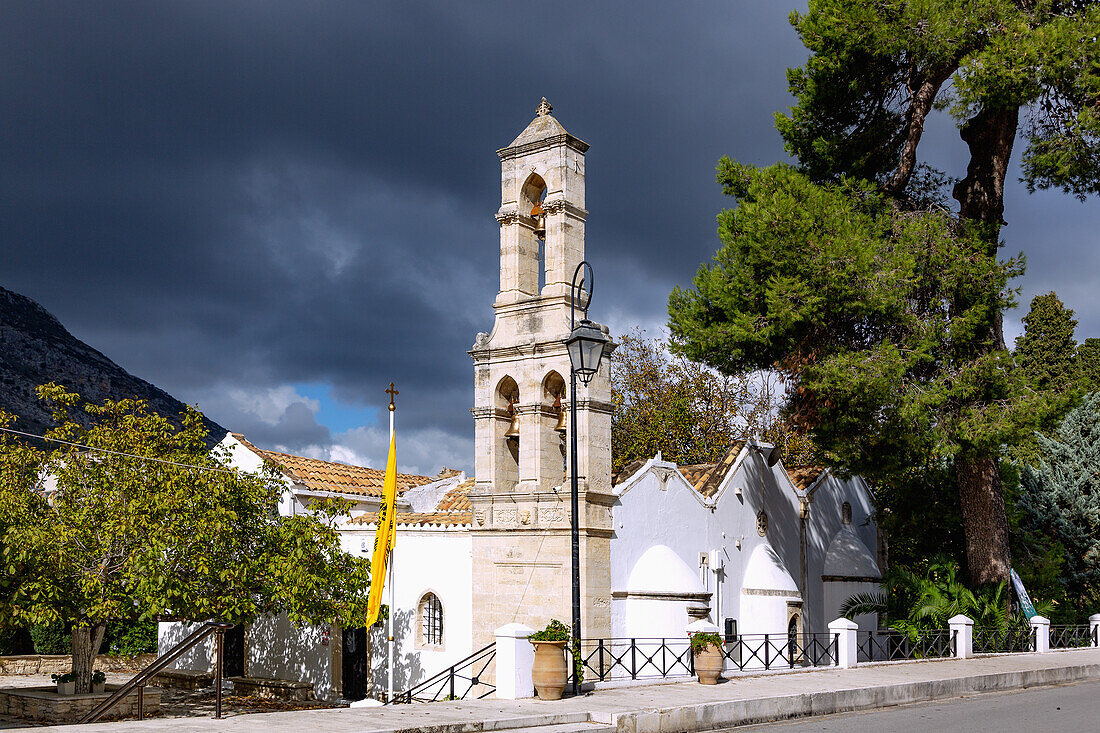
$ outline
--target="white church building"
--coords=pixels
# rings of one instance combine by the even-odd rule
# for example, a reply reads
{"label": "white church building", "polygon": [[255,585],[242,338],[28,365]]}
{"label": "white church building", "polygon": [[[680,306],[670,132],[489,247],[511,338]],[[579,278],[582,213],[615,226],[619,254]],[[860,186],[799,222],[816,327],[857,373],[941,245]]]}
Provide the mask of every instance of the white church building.
{"label": "white church building", "polygon": [[[515,621],[536,628],[571,617],[569,459],[563,416],[576,399],[583,639],[684,639],[686,624],[707,619],[729,635],[768,634],[798,637],[825,630],[847,596],[876,588],[881,575],[869,487],[859,477],[843,478],[820,468],[784,466],[771,445],[756,441],[738,442],[715,464],[679,466],[657,455],[611,475],[610,359],[577,395],[568,394],[569,361],[564,344],[572,318],[586,315],[572,300],[570,278],[585,254],[585,143],[562,128],[544,99],[532,123],[501,151],[500,282],[492,331],[478,334],[469,353],[473,360],[474,477],[446,469],[436,476],[399,475],[398,524],[394,561],[396,689],[405,690],[493,642],[495,629]],[[319,698],[378,696],[387,686],[386,653],[381,629],[296,628],[281,619],[261,619],[234,632],[229,669],[239,675],[308,681]],[[353,515],[340,529],[345,551],[365,554],[372,547],[383,471],[262,450],[238,434],[224,438],[238,467],[255,471],[265,462],[276,464],[286,481],[280,513],[300,512],[316,497],[335,495],[355,500]],[[208,647],[179,661],[181,669],[210,669]],[[162,651],[185,632],[181,624],[165,623],[161,627]],[[862,629],[874,629],[876,618],[856,619]]]}

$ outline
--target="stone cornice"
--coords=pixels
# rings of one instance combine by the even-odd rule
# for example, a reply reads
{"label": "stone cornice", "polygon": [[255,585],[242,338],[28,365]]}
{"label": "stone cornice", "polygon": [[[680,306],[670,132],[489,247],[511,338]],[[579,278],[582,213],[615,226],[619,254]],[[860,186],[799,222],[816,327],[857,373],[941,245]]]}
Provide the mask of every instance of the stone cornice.
{"label": "stone cornice", "polygon": [[518,157],[541,150],[564,145],[584,154],[589,148],[589,144],[568,133],[561,133],[538,140],[516,146],[499,149],[497,153],[502,161]]}
{"label": "stone cornice", "polygon": [[631,598],[657,600],[684,601],[704,603],[709,604],[712,596],[711,592],[691,593],[686,592],[682,593],[662,591],[612,591],[612,598],[617,600]]}

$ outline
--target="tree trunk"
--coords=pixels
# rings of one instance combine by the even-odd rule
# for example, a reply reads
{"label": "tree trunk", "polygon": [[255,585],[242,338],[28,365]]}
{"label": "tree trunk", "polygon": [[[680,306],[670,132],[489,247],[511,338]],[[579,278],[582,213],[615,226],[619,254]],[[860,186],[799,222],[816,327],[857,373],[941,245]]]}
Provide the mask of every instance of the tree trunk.
{"label": "tree trunk", "polygon": [[[1005,108],[983,108],[961,128],[960,135],[971,151],[966,176],[953,188],[953,196],[960,202],[960,219],[978,224],[986,245],[986,256],[997,258],[1000,240],[999,231],[1004,222],[1004,185],[1018,125],[1018,107]],[[956,461],[956,474],[964,521],[969,577],[973,585],[1008,581],[1011,561],[1008,540],[1008,527],[998,458],[995,454],[976,451],[962,451]],[[976,353],[987,353],[1005,348],[1001,312],[995,308],[989,323],[975,335],[974,345]]]}
{"label": "tree trunk", "polygon": [[102,643],[107,622],[101,621],[84,626],[74,625],[71,632],[72,658],[72,671],[75,676],[75,693],[80,694],[91,692],[91,679],[94,668],[95,659]]}
{"label": "tree trunk", "polygon": [[1010,554],[1003,488],[999,470],[999,462],[996,456],[966,453],[958,456],[955,466],[963,518],[969,576],[972,586],[1008,581],[1010,564]]}

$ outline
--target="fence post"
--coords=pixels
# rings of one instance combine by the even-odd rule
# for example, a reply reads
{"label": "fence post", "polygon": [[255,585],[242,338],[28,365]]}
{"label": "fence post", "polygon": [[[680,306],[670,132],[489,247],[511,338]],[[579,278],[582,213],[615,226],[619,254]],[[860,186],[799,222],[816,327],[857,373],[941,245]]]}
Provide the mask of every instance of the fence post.
{"label": "fence post", "polygon": [[829,633],[836,635],[838,642],[838,666],[842,668],[851,668],[857,666],[857,638],[858,624],[846,618],[839,618],[828,624]]}
{"label": "fence post", "polygon": [[536,631],[520,623],[511,623],[495,630],[496,646],[496,697],[502,699],[516,699],[534,697],[534,691],[532,679],[532,668],[534,660],[534,648],[527,637]]}
{"label": "fence post", "polygon": [[1035,647],[1033,651],[1037,653],[1044,653],[1050,651],[1050,622],[1047,618],[1037,615],[1030,618],[1030,625],[1034,631],[1035,639]]}
{"label": "fence post", "polygon": [[1089,619],[1091,642],[1091,646],[1094,647],[1100,646],[1100,614],[1094,614],[1089,617]]}
{"label": "fence post", "polygon": [[973,645],[973,620],[963,614],[959,614],[949,619],[949,629],[954,633],[956,642],[955,657],[962,659],[969,658],[974,656]]}

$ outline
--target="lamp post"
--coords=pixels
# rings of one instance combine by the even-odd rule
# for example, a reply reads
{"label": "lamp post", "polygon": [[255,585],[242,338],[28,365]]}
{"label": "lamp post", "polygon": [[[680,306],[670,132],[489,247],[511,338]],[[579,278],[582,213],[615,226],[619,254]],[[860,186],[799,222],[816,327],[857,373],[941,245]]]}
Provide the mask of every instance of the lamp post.
{"label": "lamp post", "polygon": [[[583,260],[577,267],[572,280],[571,293],[571,333],[565,341],[570,360],[570,389],[569,393],[571,448],[571,538],[572,624],[573,694],[579,694],[579,681],[577,671],[580,667],[581,609],[580,592],[579,511],[579,495],[577,441],[577,379],[587,385],[599,369],[606,344],[610,339],[598,326],[586,317],[591,302],[594,280],[591,265]],[[576,321],[576,311],[579,306],[585,314],[580,323]],[[581,297],[587,288],[587,301],[581,306]]]}

